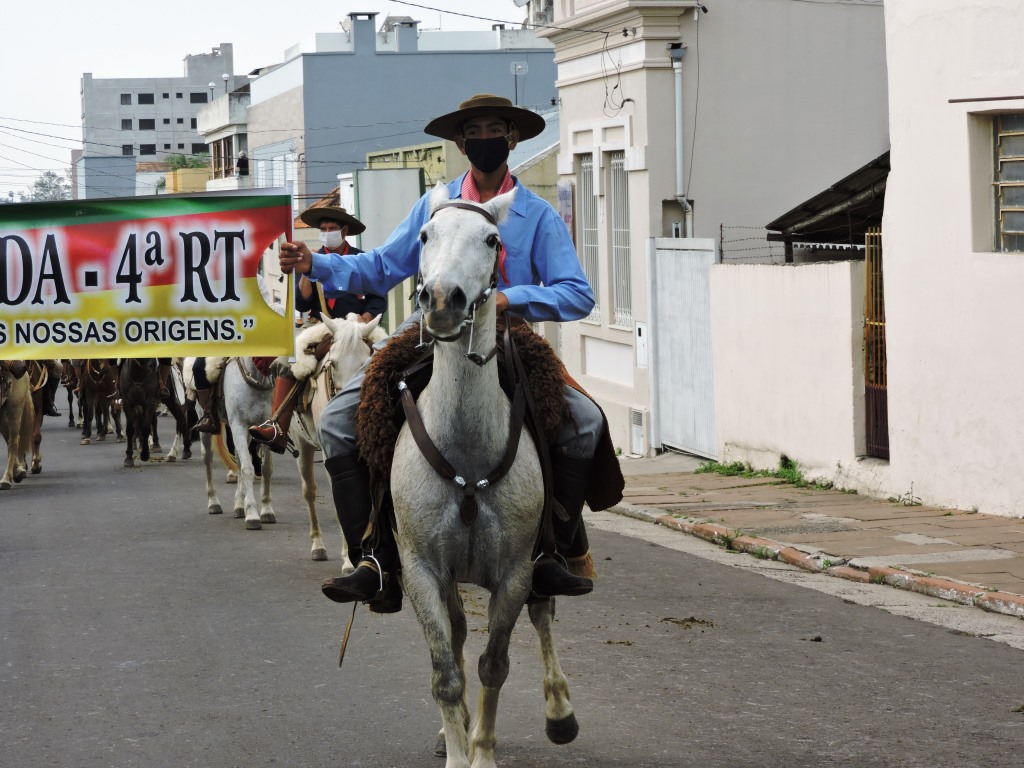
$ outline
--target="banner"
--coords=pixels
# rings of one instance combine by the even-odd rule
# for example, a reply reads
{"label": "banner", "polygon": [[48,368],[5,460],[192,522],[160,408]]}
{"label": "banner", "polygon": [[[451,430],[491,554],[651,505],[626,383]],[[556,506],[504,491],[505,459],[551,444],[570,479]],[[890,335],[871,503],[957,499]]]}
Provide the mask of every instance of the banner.
{"label": "banner", "polygon": [[283,282],[283,307],[272,308],[262,294],[258,270],[265,250],[290,237],[293,217],[290,197],[285,190],[270,189],[244,193],[223,192],[0,205],[0,359],[270,355],[291,354],[294,345],[293,298],[290,281]]}

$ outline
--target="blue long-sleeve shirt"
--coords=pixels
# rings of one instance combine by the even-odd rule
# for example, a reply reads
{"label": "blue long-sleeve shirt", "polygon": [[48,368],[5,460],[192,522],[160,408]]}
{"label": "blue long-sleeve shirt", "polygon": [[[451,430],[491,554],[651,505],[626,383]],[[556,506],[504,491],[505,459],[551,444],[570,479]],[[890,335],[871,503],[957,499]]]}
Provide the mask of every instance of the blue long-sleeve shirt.
{"label": "blue long-sleeve shirt", "polygon": [[[508,311],[521,316],[529,322],[576,320],[588,316],[595,303],[593,292],[584,274],[566,226],[552,206],[515,180],[516,193],[506,219],[498,227],[506,251],[505,270],[507,281],[499,274],[499,288],[509,301]],[[430,217],[429,192],[418,200],[407,217],[393,232],[384,244],[372,250],[340,258],[314,253],[310,275],[324,284],[325,289],[384,294],[403,280],[417,273],[420,257],[419,231]],[[448,183],[449,198],[460,198],[463,176]]]}

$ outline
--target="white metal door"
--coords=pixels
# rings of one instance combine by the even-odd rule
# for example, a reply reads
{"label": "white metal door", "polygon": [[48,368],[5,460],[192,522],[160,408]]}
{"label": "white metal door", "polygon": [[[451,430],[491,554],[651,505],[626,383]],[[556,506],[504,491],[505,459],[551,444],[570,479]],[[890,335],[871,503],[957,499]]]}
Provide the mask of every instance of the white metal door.
{"label": "white metal door", "polygon": [[709,239],[653,238],[648,243],[651,320],[652,443],[709,458],[717,458],[715,427],[709,291],[711,266],[717,261],[714,241]]}

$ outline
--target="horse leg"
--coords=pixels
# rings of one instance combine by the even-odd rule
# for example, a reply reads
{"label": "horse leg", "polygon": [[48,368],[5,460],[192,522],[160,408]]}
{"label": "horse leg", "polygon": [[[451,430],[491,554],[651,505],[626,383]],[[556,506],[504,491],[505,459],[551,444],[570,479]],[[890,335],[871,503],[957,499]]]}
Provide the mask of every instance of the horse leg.
{"label": "horse leg", "polygon": [[[432,660],[432,695],[441,712],[447,758],[445,768],[470,768],[467,752],[467,738],[465,718],[465,676],[454,646],[455,631],[450,614],[453,602],[449,592],[457,588],[453,582],[443,580],[411,553],[403,552],[403,585],[412,604],[425,637]],[[457,610],[461,613],[461,604]]]}
{"label": "horse leg", "polygon": [[558,744],[567,744],[574,740],[578,734],[579,728],[570,699],[567,679],[560,666],[552,635],[552,624],[555,612],[555,599],[551,599],[528,605],[528,613],[538,635],[545,673],[544,684],[545,700],[546,734],[551,742]]}
{"label": "horse leg", "polygon": [[80,397],[80,402],[83,411],[82,434],[80,444],[85,445],[91,444],[92,418],[93,418],[92,409],[88,396],[84,397]]}
{"label": "horse leg", "polygon": [[223,510],[215,489],[213,478],[213,459],[212,436],[207,433],[201,433],[201,452],[203,460],[205,472],[207,496],[207,510],[209,514],[222,514]]}
{"label": "horse leg", "polygon": [[140,460],[145,463],[150,461],[151,457],[150,440],[155,419],[155,411],[151,408],[145,405],[139,407],[140,413],[139,417],[140,441]]}
{"label": "horse leg", "polygon": [[158,420],[157,415],[155,412],[150,422],[150,431],[151,439],[149,440],[150,450],[153,453],[160,453],[162,450],[158,433]]}
{"label": "horse leg", "polygon": [[489,603],[488,640],[486,647],[478,662],[478,673],[481,684],[474,723],[469,737],[469,749],[473,768],[495,768],[496,720],[500,690],[508,675],[510,662],[508,652],[511,635],[523,605],[524,597],[522,585],[526,578],[519,580],[515,589],[511,589],[513,582],[505,582],[493,592]]}
{"label": "horse leg", "polygon": [[319,523],[316,507],[316,482],[314,472],[314,447],[304,440],[298,440],[298,447],[299,454],[296,460],[301,482],[301,493],[307,507],[310,527],[311,553],[313,561],[323,561],[328,559],[327,553]]}
{"label": "horse leg", "polygon": [[31,442],[31,454],[32,458],[30,470],[32,474],[39,474],[42,470],[41,439],[42,441],[41,425],[43,413],[40,411],[36,413],[34,421]]}
{"label": "horse leg", "polygon": [[94,417],[97,441],[105,441],[107,432],[106,414],[109,406],[102,393],[97,396],[97,402],[94,408]]}
{"label": "horse leg", "polygon": [[8,447],[8,459],[6,469],[0,481],[0,490],[10,490],[13,485],[13,475],[17,446],[17,429],[10,429],[15,405],[8,400],[5,411],[0,414],[0,433]]}
{"label": "horse leg", "polygon": [[124,461],[124,466],[129,468],[134,466],[134,448],[136,435],[135,424],[135,419],[130,416],[126,416],[126,422],[125,426],[126,436],[126,457]]}
{"label": "horse leg", "polygon": [[19,483],[27,477],[29,470],[29,464],[27,457],[32,450],[33,434],[35,419],[31,396],[24,404],[21,416],[18,461],[13,477],[15,483]]}
{"label": "horse leg", "polygon": [[75,428],[76,425],[74,415],[75,417],[74,400],[74,392],[72,387],[66,387],[68,402],[68,410],[69,414],[68,419],[68,428]]}
{"label": "horse leg", "polygon": [[114,424],[115,432],[115,442],[122,442],[126,439],[122,430],[121,416],[119,411],[113,408],[111,408],[110,418]]}
{"label": "horse leg", "polygon": [[246,519],[245,528],[249,530],[260,530],[262,526],[257,508],[254,489],[255,481],[255,473],[250,453],[247,449],[248,437],[246,426],[232,422],[230,428],[236,449],[235,453],[238,466],[238,480],[234,500],[234,517]]}
{"label": "horse leg", "polygon": [[263,449],[263,454],[261,478],[260,521],[265,524],[272,524],[276,523],[276,516],[271,503],[271,481],[273,473],[273,454],[268,450]]}
{"label": "horse leg", "polygon": [[[457,585],[453,585],[453,589],[448,593],[448,614],[452,624],[452,642],[453,650],[464,680],[466,679],[464,648],[468,633],[462,597]],[[435,755],[446,758],[445,730],[441,728],[434,751]],[[461,707],[464,726],[468,732],[470,725],[470,715],[468,705],[464,694]]]}

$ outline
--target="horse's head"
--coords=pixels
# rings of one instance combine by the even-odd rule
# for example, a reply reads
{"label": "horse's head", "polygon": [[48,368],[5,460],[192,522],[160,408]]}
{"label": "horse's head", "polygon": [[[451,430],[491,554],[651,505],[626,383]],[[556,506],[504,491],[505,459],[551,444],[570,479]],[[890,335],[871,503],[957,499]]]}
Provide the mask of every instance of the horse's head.
{"label": "horse's head", "polygon": [[380,314],[367,323],[363,323],[357,315],[351,313],[345,318],[333,319],[325,316],[321,319],[333,336],[330,353],[332,372],[336,385],[340,387],[346,384],[370,354],[374,342],[387,337],[387,333],[379,327],[382,318]]}
{"label": "horse's head", "polygon": [[461,200],[449,201],[447,187],[439,183],[430,196],[431,219],[420,230],[421,250],[421,283],[418,293],[418,302],[423,313],[425,330],[437,340],[450,341],[459,338],[476,309],[492,299],[497,283],[498,259],[502,247],[497,223],[504,220],[516,190],[495,197],[485,204],[469,203]]}

